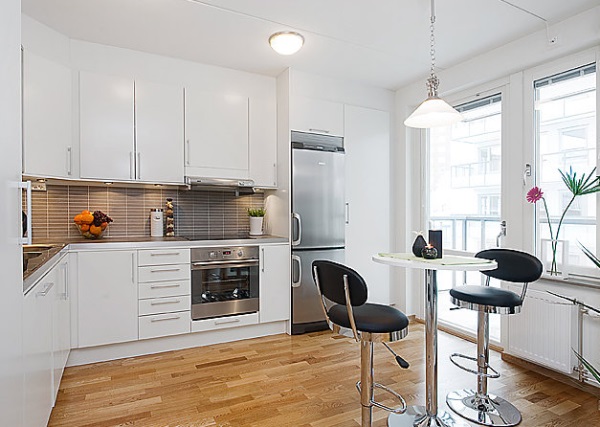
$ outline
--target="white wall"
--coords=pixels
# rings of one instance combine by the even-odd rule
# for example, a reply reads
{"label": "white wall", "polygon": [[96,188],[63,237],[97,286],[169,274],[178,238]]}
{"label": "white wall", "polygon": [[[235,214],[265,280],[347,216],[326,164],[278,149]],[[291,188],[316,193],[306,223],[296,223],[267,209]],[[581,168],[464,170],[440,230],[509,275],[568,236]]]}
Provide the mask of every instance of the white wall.
{"label": "white wall", "polygon": [[[510,102],[522,102],[522,70],[598,45],[600,41],[600,6],[550,26],[548,34],[558,37],[558,43],[552,45],[548,42],[546,30],[540,31],[471,59],[455,66],[438,72],[441,83],[440,88],[440,95],[447,98],[458,92],[470,89],[475,93],[482,84],[501,79],[510,83],[512,96]],[[421,222],[424,200],[422,196],[423,190],[422,167],[424,163],[422,134],[417,130],[406,128],[402,122],[426,96],[425,83],[426,75],[422,79],[396,92],[397,140],[395,146],[394,163],[398,170],[406,170],[405,174],[394,176],[396,188],[394,196],[396,212],[396,245],[395,250],[400,252],[408,250],[414,238],[411,230],[426,230],[426,225]],[[422,280],[418,273],[397,269],[394,273],[397,281],[406,286],[406,293],[398,295],[398,304],[405,299],[407,304],[407,314],[422,314],[423,296],[420,290],[423,286],[414,286]],[[523,132],[518,127],[518,118],[513,117],[514,129],[508,129],[511,135],[520,139],[512,142],[523,145]],[[509,154],[523,156],[523,152]]]}
{"label": "white wall", "polygon": [[1,0],[0,5],[0,82],[0,145],[2,149],[0,164],[0,215],[3,225],[0,229],[0,256],[2,273],[0,307],[0,425],[5,426],[18,427],[22,425],[23,394],[22,331],[22,291],[21,250],[19,243],[21,224],[21,191],[18,187],[21,177],[21,159],[20,56],[21,29],[20,16],[20,0]]}

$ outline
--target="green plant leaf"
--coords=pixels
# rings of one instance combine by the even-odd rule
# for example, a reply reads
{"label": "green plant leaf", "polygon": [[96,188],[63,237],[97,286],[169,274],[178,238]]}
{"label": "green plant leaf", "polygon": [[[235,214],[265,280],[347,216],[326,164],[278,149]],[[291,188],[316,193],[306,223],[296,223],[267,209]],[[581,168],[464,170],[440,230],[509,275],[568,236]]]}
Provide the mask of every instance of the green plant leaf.
{"label": "green plant leaf", "polygon": [[577,243],[580,248],[587,257],[599,268],[600,268],[600,259],[592,252],[582,244],[578,241],[577,242]]}
{"label": "green plant leaf", "polygon": [[596,381],[600,382],[600,372],[584,358],[584,357],[574,350],[573,351],[578,359],[583,365],[593,376],[596,380]]}
{"label": "green plant leaf", "polygon": [[266,213],[266,210],[263,208],[251,209],[253,208],[248,208],[247,211],[249,216],[254,217],[264,217]]}
{"label": "green plant leaf", "polygon": [[594,167],[590,173],[586,176],[585,172],[580,178],[577,177],[577,173],[573,171],[571,166],[568,172],[566,173],[559,169],[559,172],[565,185],[574,196],[578,196],[600,192],[600,177],[595,176],[596,167]]}

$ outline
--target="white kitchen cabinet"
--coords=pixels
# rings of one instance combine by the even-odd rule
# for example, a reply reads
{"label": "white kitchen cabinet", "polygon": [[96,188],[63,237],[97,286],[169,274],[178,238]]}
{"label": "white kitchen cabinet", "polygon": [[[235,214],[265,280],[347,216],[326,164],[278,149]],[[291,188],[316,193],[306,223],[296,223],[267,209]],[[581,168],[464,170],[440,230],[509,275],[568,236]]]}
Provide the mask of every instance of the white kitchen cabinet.
{"label": "white kitchen cabinet", "polygon": [[99,74],[81,71],[79,85],[80,119],[80,173],[82,178],[87,178],[103,180],[131,180],[135,179],[134,154],[134,85],[133,80],[126,78]]}
{"label": "white kitchen cabinet", "polygon": [[306,132],[340,136],[344,136],[344,105],[340,103],[318,99],[300,96],[294,96],[291,98],[290,119],[290,128],[293,130]]}
{"label": "white kitchen cabinet", "polygon": [[53,268],[53,272],[55,279],[55,288],[53,297],[52,312],[52,330],[53,343],[52,347],[53,361],[53,402],[55,401],[63,374],[71,348],[71,322],[70,299],[69,266],[69,255],[67,255]]}
{"label": "white kitchen cabinet", "polygon": [[390,267],[372,262],[371,255],[391,250],[390,232],[390,118],[388,112],[367,108],[345,105],[345,133],[344,144],[346,152],[346,200],[347,206],[345,259],[347,264],[359,272],[365,279],[369,287],[369,302],[387,304],[391,303],[390,292]]}
{"label": "white kitchen cabinet", "polygon": [[23,173],[27,175],[62,178],[76,178],[77,160],[72,141],[72,74],[70,69],[63,65],[34,54],[25,49],[23,56]]}
{"label": "white kitchen cabinet", "polygon": [[186,140],[185,151],[185,175],[199,177],[248,179],[249,162],[248,123],[249,101],[247,96],[228,93],[213,93],[202,91],[192,87],[186,87],[185,94],[186,115],[185,122],[185,136]]}
{"label": "white kitchen cabinet", "polygon": [[78,339],[79,347],[86,347],[138,340],[138,305],[137,270],[137,251],[96,251],[92,252],[78,252],[78,289]]}
{"label": "white kitchen cabinet", "polygon": [[24,426],[46,426],[50,416],[53,404],[53,316],[52,312],[53,304],[57,290],[56,283],[56,271],[52,270],[41,279],[24,297],[23,316],[23,331],[24,399],[26,407],[23,416]]}
{"label": "white kitchen cabinet", "polygon": [[260,246],[260,287],[259,294],[260,298],[259,311],[259,318],[261,323],[285,320],[290,320],[291,298],[290,273],[290,248],[288,244]]}
{"label": "white kitchen cabinet", "polygon": [[184,183],[184,110],[183,87],[160,84],[135,80],[135,125],[136,179],[142,181],[169,183]]}
{"label": "white kitchen cabinet", "polygon": [[183,133],[184,129],[183,108],[183,87],[158,84],[119,77],[86,72],[81,71],[80,76],[80,143],[81,177],[109,181],[137,181],[163,183],[183,183]]}
{"label": "white kitchen cabinet", "polygon": [[249,153],[250,158],[249,167],[249,178],[254,181],[254,186],[262,188],[277,188],[277,149],[276,126],[276,103],[274,99],[252,97],[250,100],[250,106],[249,115],[250,119],[249,126],[249,144],[250,148]]}

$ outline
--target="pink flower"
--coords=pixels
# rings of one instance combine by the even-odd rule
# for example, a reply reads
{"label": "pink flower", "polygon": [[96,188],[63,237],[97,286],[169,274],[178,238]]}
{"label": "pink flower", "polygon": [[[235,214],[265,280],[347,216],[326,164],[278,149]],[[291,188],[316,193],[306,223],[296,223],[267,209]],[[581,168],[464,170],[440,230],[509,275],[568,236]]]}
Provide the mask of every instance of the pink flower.
{"label": "pink flower", "polygon": [[542,199],[543,195],[541,188],[534,186],[533,188],[528,191],[526,197],[527,201],[531,203],[535,203],[541,199]]}

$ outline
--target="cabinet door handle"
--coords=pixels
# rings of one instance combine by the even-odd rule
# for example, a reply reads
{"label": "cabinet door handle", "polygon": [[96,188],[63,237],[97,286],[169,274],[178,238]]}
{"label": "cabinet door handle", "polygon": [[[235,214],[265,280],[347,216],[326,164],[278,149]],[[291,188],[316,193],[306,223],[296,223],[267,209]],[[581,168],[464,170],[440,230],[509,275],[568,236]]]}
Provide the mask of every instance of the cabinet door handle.
{"label": "cabinet door handle", "polygon": [[131,254],[132,262],[132,273],[131,275],[132,283],[135,284],[135,272],[136,268],[135,257],[135,253],[133,253]]}
{"label": "cabinet door handle", "polygon": [[155,318],[151,319],[151,323],[158,322],[172,320],[177,320],[181,318],[181,316],[170,316],[172,317]]}
{"label": "cabinet door handle", "polygon": [[134,179],[134,171],[135,167],[134,162],[134,153],[132,152],[130,152],[130,179]]}
{"label": "cabinet door handle", "polygon": [[261,248],[262,258],[261,264],[262,266],[261,270],[264,274],[265,270],[265,255],[264,248]]}
{"label": "cabinet door handle", "polygon": [[229,319],[225,320],[217,320],[214,322],[216,326],[217,325],[228,324],[232,323],[236,323],[240,322],[240,319]]}
{"label": "cabinet door handle", "polygon": [[67,148],[67,175],[70,176],[72,175],[72,147],[70,146],[68,147]]}
{"label": "cabinet door handle", "polygon": [[181,302],[181,300],[179,299],[173,299],[175,300],[155,301],[151,301],[150,305],[154,306],[156,305],[173,304],[177,304]]}
{"label": "cabinet door handle", "polygon": [[150,272],[153,273],[170,272],[176,272],[181,270],[181,268],[170,268],[166,269],[151,269]]}
{"label": "cabinet door handle", "polygon": [[162,252],[160,253],[152,253],[149,255],[153,257],[156,256],[167,256],[176,255],[180,255],[180,252]]}
{"label": "cabinet door handle", "polygon": [[46,284],[43,290],[36,293],[36,297],[46,297],[49,292],[54,285],[54,282],[50,282]]}
{"label": "cabinet door handle", "polygon": [[349,224],[349,220],[350,212],[349,203],[345,203],[345,212],[346,218],[345,223],[348,224]]}
{"label": "cabinet door handle", "polygon": [[185,156],[186,160],[186,165],[190,166],[190,141],[188,138],[186,141],[186,152]]}
{"label": "cabinet door handle", "polygon": [[[32,244],[32,192],[31,181],[27,181],[19,183],[19,191],[20,193],[22,188],[26,190],[26,204],[27,202],[26,213],[27,217],[26,224],[26,236],[20,239],[21,244]],[[21,200],[23,194],[19,194],[19,200]],[[21,230],[18,235],[22,235],[22,228]]]}
{"label": "cabinet door handle", "polygon": [[331,132],[328,130],[313,128],[309,128],[309,131],[314,132],[316,132],[328,134]]}
{"label": "cabinet door handle", "polygon": [[139,152],[137,152],[137,157],[135,165],[136,167],[136,178],[137,180],[141,180],[141,153]]}
{"label": "cabinet door handle", "polygon": [[65,292],[64,293],[64,298],[66,301],[69,297],[69,266],[68,262],[66,262],[61,266],[63,266],[64,272],[65,287],[64,288]]}
{"label": "cabinet door handle", "polygon": [[296,255],[292,255],[291,259],[293,264],[295,262],[297,265],[298,273],[297,280],[294,280],[293,273],[292,274],[292,286],[293,288],[298,287],[301,285],[302,273],[301,261],[300,257]]}
{"label": "cabinet door handle", "polygon": [[157,284],[155,285],[151,285],[150,288],[153,289],[159,289],[170,288],[179,287],[182,285],[178,284]]}

